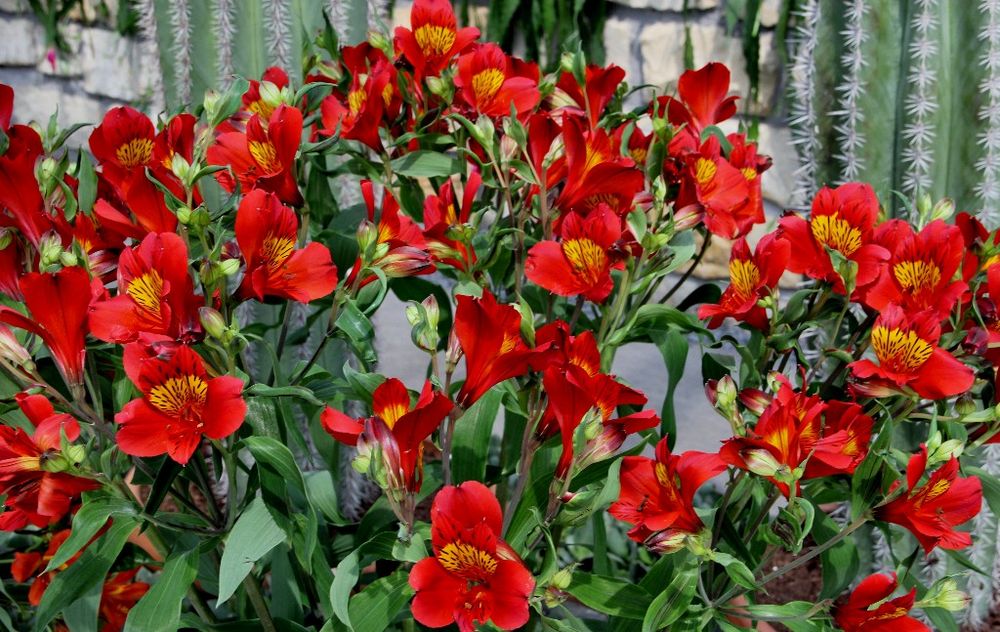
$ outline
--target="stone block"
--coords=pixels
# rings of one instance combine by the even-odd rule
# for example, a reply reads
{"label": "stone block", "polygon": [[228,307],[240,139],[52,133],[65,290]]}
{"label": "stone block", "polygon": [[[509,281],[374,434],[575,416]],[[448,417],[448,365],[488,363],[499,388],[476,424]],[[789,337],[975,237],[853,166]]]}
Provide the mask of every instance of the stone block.
{"label": "stone block", "polygon": [[[684,9],[684,0],[611,0],[614,2],[621,5],[636,9],[649,9],[659,11],[665,11],[681,13]],[[688,0],[688,10],[709,10],[714,9],[719,6],[721,0]]]}
{"label": "stone block", "polygon": [[[15,86],[15,121],[25,123],[33,120],[45,126],[52,114],[58,110],[57,122],[64,128],[77,123],[99,123],[106,110],[106,103],[99,99],[83,94],[67,92],[61,82],[53,81],[41,81],[28,84]],[[86,128],[79,131],[71,137],[68,144],[72,147],[79,147],[86,143],[89,132]]]}
{"label": "stone block", "polygon": [[[668,93],[675,92],[677,80],[684,69],[685,23],[679,19],[666,19],[646,25],[640,34],[643,80]],[[721,62],[727,65],[732,73],[731,93],[746,95],[749,83],[746,71],[741,38],[727,35],[723,26],[715,21],[704,20],[690,23],[690,33],[696,68],[712,61]],[[760,76],[758,113],[767,113],[774,100],[777,87],[780,62],[775,46],[774,33],[767,32],[760,35]]]}
{"label": "stone block", "polygon": [[24,13],[28,11],[28,5],[26,0],[0,0],[0,11],[11,13]]}
{"label": "stone block", "polygon": [[[606,20],[603,34],[605,51],[605,63],[610,64],[615,64],[623,68],[626,72],[626,80],[630,86],[636,86],[642,84],[642,66],[638,42],[640,23],[635,19],[611,14]],[[634,107],[638,105],[644,100],[648,100],[648,96],[635,91],[625,103],[625,107]]]}
{"label": "stone block", "polygon": [[60,25],[60,31],[69,48],[69,52],[50,57],[47,52],[38,63],[35,68],[44,75],[67,78],[81,76],[83,71],[80,53],[82,44],[82,35],[83,29],[79,23],[69,22]]}
{"label": "stone block", "polygon": [[80,54],[83,78],[82,88],[89,93],[124,101],[132,101],[138,99],[145,87],[141,63],[141,45],[133,39],[123,37],[113,31],[97,28],[84,29]]}
{"label": "stone block", "polygon": [[782,8],[782,0],[763,0],[760,7],[760,20],[762,27],[769,28],[776,26],[780,19]]}
{"label": "stone block", "polygon": [[790,204],[794,186],[794,172],[798,165],[798,158],[791,137],[791,133],[787,126],[763,122],[759,126],[758,145],[761,153],[771,156],[773,160],[772,167],[762,175],[762,194],[765,200],[769,201],[783,209]]}
{"label": "stone block", "polygon": [[46,52],[44,32],[41,26],[35,20],[25,17],[13,17],[0,20],[0,66],[24,66],[33,67],[44,57]]}

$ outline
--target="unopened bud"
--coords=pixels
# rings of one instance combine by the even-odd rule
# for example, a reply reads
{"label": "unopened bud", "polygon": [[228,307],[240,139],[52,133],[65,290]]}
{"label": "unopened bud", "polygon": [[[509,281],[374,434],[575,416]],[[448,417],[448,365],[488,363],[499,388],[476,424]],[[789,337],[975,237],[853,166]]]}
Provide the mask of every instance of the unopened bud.
{"label": "unopened bud", "polygon": [[0,228],[0,250],[4,250],[10,246],[14,239],[13,232],[8,228]]}
{"label": "unopened bud", "polygon": [[689,535],[687,532],[674,529],[668,529],[656,533],[648,537],[644,542],[645,547],[653,552],[660,554],[670,554],[684,549]]}
{"label": "unopened bud", "polygon": [[563,568],[556,572],[551,579],[551,585],[561,590],[565,590],[569,588],[572,580],[572,576],[573,572],[571,568]]}
{"label": "unopened bud", "polygon": [[54,159],[47,156],[41,163],[40,166],[39,180],[43,183],[49,183],[53,182],[57,175],[58,169],[58,165]]}
{"label": "unopened bud", "polygon": [[86,450],[85,446],[77,444],[66,446],[64,453],[69,463],[75,466],[76,465],[83,462],[86,457]]}
{"label": "unopened bud", "polygon": [[930,467],[935,464],[950,461],[952,457],[957,458],[961,456],[964,450],[964,445],[962,441],[955,439],[944,440],[940,432],[936,430],[928,439],[925,445],[927,450],[927,466]]}
{"label": "unopened bud", "polygon": [[953,200],[949,198],[943,198],[937,202],[931,210],[930,217],[931,221],[939,220],[946,221],[950,219],[955,213],[955,204]]}
{"label": "unopened bud", "polygon": [[0,325],[0,358],[16,366],[22,367],[33,371],[34,365],[31,355],[27,350],[17,339],[11,330],[4,325]]}
{"label": "unopened bud", "polygon": [[511,137],[506,135],[501,138],[500,147],[501,160],[505,163],[507,163],[518,155],[519,149],[517,142]]}
{"label": "unopened bud", "polygon": [[231,276],[237,273],[240,267],[240,261],[237,259],[227,259],[218,263],[220,273],[227,277]]}
{"label": "unopened bud", "polygon": [[360,255],[363,261],[373,261],[375,253],[375,247],[378,242],[378,229],[372,222],[365,220],[359,225],[356,235]]}
{"label": "unopened bud", "polygon": [[970,595],[958,589],[957,583],[953,578],[947,577],[934,584],[923,599],[914,605],[921,608],[940,608],[954,612],[963,611],[971,601]]}
{"label": "unopened bud", "polygon": [[393,47],[390,38],[382,31],[373,29],[368,32],[368,41],[371,46],[384,52],[391,58],[393,55]]}
{"label": "unopened bud", "polygon": [[198,309],[200,323],[207,334],[213,338],[224,342],[228,342],[230,337],[227,325],[221,313],[213,308],[207,306],[203,306]]}
{"label": "unopened bud", "polygon": [[272,82],[266,80],[259,83],[259,99],[272,108],[276,108],[283,103],[282,89]]}
{"label": "unopened bud", "polygon": [[431,93],[443,99],[450,99],[452,90],[452,84],[441,77],[427,77],[425,80]]}
{"label": "unopened bud", "polygon": [[932,206],[932,200],[929,194],[923,193],[916,198],[916,208],[919,216],[922,221],[926,222],[931,212]]}
{"label": "unopened bud", "polygon": [[191,167],[187,160],[179,153],[175,152],[171,158],[171,170],[176,177],[183,182],[187,182],[191,169]]}
{"label": "unopened bud", "polygon": [[188,206],[182,206],[177,210],[176,215],[179,223],[183,225],[187,225],[190,223],[192,216],[192,211]]}
{"label": "unopened bud", "polygon": [[206,114],[206,118],[210,121],[215,120],[220,108],[222,98],[220,94],[212,90],[209,90],[205,92],[203,99],[203,106]]}
{"label": "unopened bud", "polygon": [[764,477],[773,477],[784,467],[767,449],[750,449],[743,453],[743,457],[747,470],[757,475]]}
{"label": "unopened bud", "polygon": [[976,405],[974,400],[969,393],[965,393],[956,400],[955,409],[958,414],[963,417],[971,414],[976,411]]}
{"label": "unopened bud", "polygon": [[436,352],[440,338],[438,332],[438,326],[440,315],[440,310],[436,298],[430,294],[422,303],[410,302],[406,308],[406,315],[408,322],[412,325],[411,337],[415,345],[425,351],[432,353]]}
{"label": "unopened bud", "polygon": [[78,260],[77,255],[70,251],[62,251],[59,256],[59,263],[64,267],[70,267],[78,265]]}
{"label": "unopened bud", "polygon": [[63,252],[61,237],[55,231],[49,231],[40,238],[38,247],[40,260],[40,266],[43,270],[53,266],[59,265],[61,256]]}

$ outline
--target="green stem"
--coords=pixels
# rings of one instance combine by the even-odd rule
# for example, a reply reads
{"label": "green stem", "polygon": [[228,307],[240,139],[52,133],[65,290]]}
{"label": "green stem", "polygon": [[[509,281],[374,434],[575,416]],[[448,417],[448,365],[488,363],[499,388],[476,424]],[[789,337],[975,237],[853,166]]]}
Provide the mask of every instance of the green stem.
{"label": "green stem", "polygon": [[711,241],[712,235],[708,234],[704,240],[701,248],[693,261],[678,281],[665,295],[660,301],[660,303],[666,303],[683,285],[693,273],[706,253]]}
{"label": "green stem", "polygon": [[246,577],[243,582],[243,586],[254,609],[260,620],[261,628],[266,632],[277,632],[276,627],[262,593],[260,583],[251,571]]}

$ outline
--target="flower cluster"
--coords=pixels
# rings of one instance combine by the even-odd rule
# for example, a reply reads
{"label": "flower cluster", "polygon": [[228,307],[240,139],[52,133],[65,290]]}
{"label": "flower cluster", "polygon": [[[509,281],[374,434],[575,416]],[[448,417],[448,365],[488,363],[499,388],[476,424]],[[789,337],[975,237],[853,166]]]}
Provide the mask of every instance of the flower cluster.
{"label": "flower cluster", "polygon": [[[575,629],[584,607],[616,629],[748,628],[773,619],[855,630],[924,629],[910,611],[962,610],[968,562],[931,585],[913,571],[916,556],[966,549],[977,536],[968,526],[997,487],[981,458],[1000,434],[997,411],[1000,326],[1000,236],[945,202],[916,199],[908,220],[887,217],[872,186],[852,182],[817,192],[810,212],[766,216],[761,185],[771,163],[739,120],[727,67],[713,62],[681,75],[675,91],[628,110],[624,69],[588,65],[581,52],[566,51],[554,72],[510,55],[460,23],[446,0],[416,0],[407,26],[337,49],[329,32],[303,43],[305,66],[292,72],[275,67],[157,121],[130,106],[110,109],[76,154],[58,128],[12,124],[13,91],[0,84],[0,369],[7,405],[0,431],[0,546],[9,551],[11,586],[13,628],[61,626],[310,629],[520,628]],[[705,421],[673,401],[691,348],[700,347],[704,391],[732,432],[709,449],[683,450],[676,445]],[[817,559],[824,569],[823,598],[776,607],[761,604],[770,582]],[[619,349],[642,344],[662,354],[668,372],[660,403],[628,382]],[[713,240],[729,247],[729,286],[702,285],[676,302]],[[421,372],[414,378],[375,342],[402,332],[376,313],[404,312]],[[889,545],[893,564],[857,549],[873,525]]]}

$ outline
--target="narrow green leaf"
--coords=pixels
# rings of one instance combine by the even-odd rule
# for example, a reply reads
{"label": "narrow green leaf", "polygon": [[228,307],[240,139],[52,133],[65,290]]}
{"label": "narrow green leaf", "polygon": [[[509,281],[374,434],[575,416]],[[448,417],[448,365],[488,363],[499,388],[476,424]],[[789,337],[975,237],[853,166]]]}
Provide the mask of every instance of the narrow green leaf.
{"label": "narrow green leaf", "polygon": [[254,564],[276,546],[285,541],[285,533],[270,514],[262,499],[258,497],[254,499],[238,519],[227,538],[220,565],[218,604],[227,601],[235,592],[238,586],[251,571]]}
{"label": "narrow green leaf", "polygon": [[109,518],[117,516],[136,516],[137,513],[132,503],[123,499],[111,497],[98,497],[84,502],[73,518],[70,536],[61,545],[46,567],[46,571],[50,571],[64,564],[86,545],[107,522]]}
{"label": "narrow green leaf", "polygon": [[249,386],[245,391],[245,394],[260,397],[293,397],[301,399],[315,406],[323,406],[324,402],[315,397],[313,393],[310,389],[299,386],[292,386],[274,387],[259,383]]}
{"label": "narrow green leaf", "polygon": [[698,571],[698,566],[688,566],[680,571],[663,591],[654,598],[643,618],[642,632],[654,632],[670,625],[676,621],[686,612],[690,605],[697,587]]}
{"label": "narrow green leaf", "polygon": [[268,437],[248,437],[242,442],[249,450],[258,464],[269,468],[300,492],[305,494],[305,481],[291,451],[276,439]]}
{"label": "narrow green leaf", "polygon": [[350,600],[350,615],[354,632],[382,632],[390,628],[390,624],[411,598],[413,592],[408,583],[408,572],[400,570],[387,577],[376,580]]}
{"label": "narrow green leaf", "polygon": [[583,572],[575,572],[566,591],[585,605],[604,614],[631,619],[643,620],[653,601],[652,596],[644,589],[637,585],[622,579],[600,576]]}
{"label": "narrow green leaf", "polygon": [[195,549],[172,555],[168,558],[160,575],[156,582],[131,610],[126,621],[124,632],[170,632],[178,629],[182,602],[187,591],[197,575],[199,552]]}
{"label": "narrow green leaf", "polygon": [[397,174],[412,177],[446,177],[462,170],[457,166],[459,162],[457,157],[439,152],[427,150],[417,150],[394,159],[390,162],[393,171]]}
{"label": "narrow green leaf", "polygon": [[470,480],[484,481],[489,455],[489,448],[495,423],[503,394],[502,388],[494,387],[473,404],[457,421],[454,434],[452,458],[452,472],[455,484]]}
{"label": "narrow green leaf", "polygon": [[77,198],[78,200],[78,210],[87,215],[91,213],[97,194],[97,178],[94,166],[87,152],[80,152],[79,160]]}

